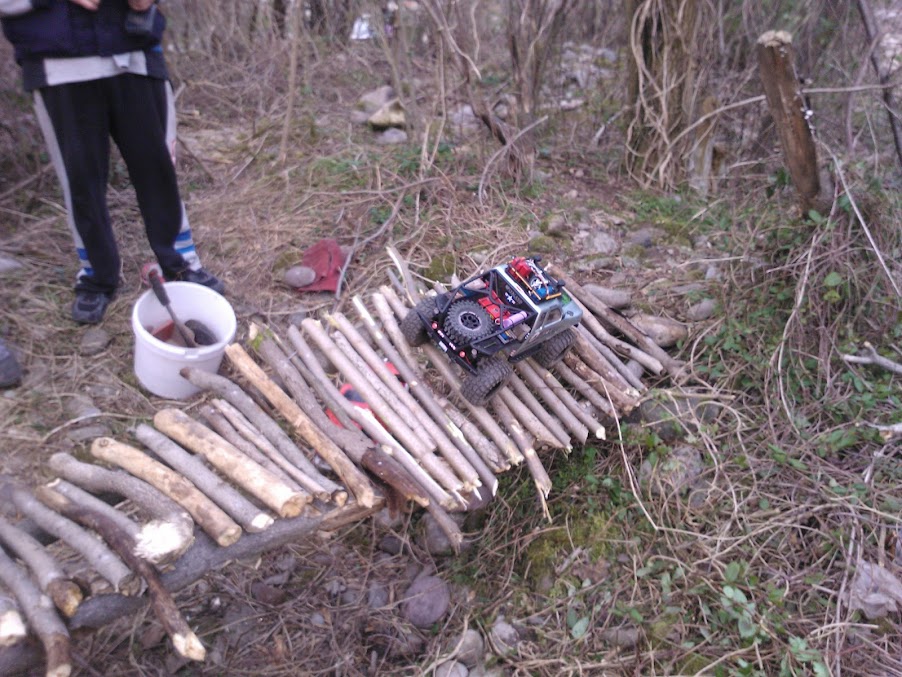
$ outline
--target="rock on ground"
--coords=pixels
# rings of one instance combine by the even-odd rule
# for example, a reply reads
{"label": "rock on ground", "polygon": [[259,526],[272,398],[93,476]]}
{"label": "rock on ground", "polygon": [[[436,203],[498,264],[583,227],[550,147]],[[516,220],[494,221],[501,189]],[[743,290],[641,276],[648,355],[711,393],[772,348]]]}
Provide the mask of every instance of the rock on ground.
{"label": "rock on ground", "polygon": [[461,637],[457,650],[456,659],[468,667],[472,668],[482,661],[485,651],[485,643],[480,632],[472,628],[468,628]]}
{"label": "rock on ground", "polygon": [[100,327],[91,327],[85,332],[80,343],[79,351],[82,356],[94,356],[106,349],[112,339],[108,332]]}
{"label": "rock on ground", "polygon": [[510,624],[505,621],[502,617],[498,617],[494,623],[490,632],[490,640],[493,647],[498,654],[503,655],[508,655],[515,652],[520,640],[517,630]]}
{"label": "rock on ground", "polygon": [[450,607],[450,591],[448,585],[440,578],[430,575],[424,575],[417,578],[403,595],[402,609],[403,617],[418,628],[428,628],[444,617]]}
{"label": "rock on ground", "polygon": [[435,670],[434,675],[436,677],[468,677],[469,671],[467,667],[461,663],[456,661],[449,661],[439,665]]}

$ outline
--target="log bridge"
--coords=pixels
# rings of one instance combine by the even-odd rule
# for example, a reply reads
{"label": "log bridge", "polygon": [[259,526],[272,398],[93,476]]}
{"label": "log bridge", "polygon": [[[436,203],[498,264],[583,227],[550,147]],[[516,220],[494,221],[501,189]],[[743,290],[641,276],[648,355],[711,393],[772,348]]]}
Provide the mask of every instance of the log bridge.
{"label": "log bridge", "polygon": [[[44,486],[28,487],[10,482],[1,487],[9,515],[0,518],[0,674],[14,674],[44,660],[47,676],[64,677],[71,672],[69,634],[101,627],[149,604],[181,656],[203,661],[206,649],[179,612],[172,595],[227,561],[250,556],[367,518],[387,504],[405,504],[427,510],[457,547],[463,536],[451,514],[486,506],[498,490],[497,474],[525,462],[545,512],[551,483],[540,454],[605,439],[605,424],[629,413],[644,395],[643,375],[679,377],[681,366],[636,327],[572,281],[567,289],[585,311],[573,350],[550,371],[527,359],[517,364],[513,379],[486,408],[472,406],[458,394],[459,380],[447,358],[433,346],[412,350],[398,328],[409,307],[390,286],[353,301],[357,323],[339,313],[305,321],[282,337],[252,325],[247,349],[235,343],[226,348],[230,377],[185,368],[181,375],[206,392],[203,403],[186,411],[166,407],[132,431],[133,439],[97,438],[90,446],[91,463],[58,452],[47,462],[56,477]],[[350,383],[370,407],[357,407],[340,393],[336,382]]]}

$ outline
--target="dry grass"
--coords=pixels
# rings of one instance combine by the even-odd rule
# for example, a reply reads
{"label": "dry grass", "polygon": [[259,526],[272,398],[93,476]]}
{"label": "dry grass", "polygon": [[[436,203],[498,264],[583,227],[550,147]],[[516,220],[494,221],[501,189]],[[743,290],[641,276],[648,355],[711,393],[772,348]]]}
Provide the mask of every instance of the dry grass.
{"label": "dry grass", "polygon": [[[841,603],[858,558],[898,566],[899,517],[897,451],[859,423],[899,421],[899,380],[838,360],[866,340],[887,347],[899,341],[898,301],[874,264],[873,251],[856,220],[842,206],[823,223],[803,227],[788,221],[791,205],[762,195],[766,166],[733,180],[741,189],[705,206],[654,194],[636,195],[616,174],[618,131],[608,131],[599,150],[588,143],[607,116],[599,109],[552,121],[543,184],[514,185],[493,174],[483,204],[475,196],[486,162],[495,150],[485,136],[424,153],[421,138],[401,147],[380,147],[348,118],[355,99],[390,72],[383,51],[363,44],[344,50],[313,42],[303,50],[304,77],[285,163],[277,162],[285,97],[283,43],[267,48],[213,56],[173,54],[184,140],[179,173],[204,263],[224,277],[241,322],[258,316],[278,330],[298,311],[344,308],[351,296],[387,282],[385,244],[396,244],[422,276],[443,252],[464,272],[510,253],[522,251],[539,222],[558,211],[572,222],[595,215],[626,220],[625,229],[651,224],[666,231],[668,243],[632,268],[615,266],[617,285],[633,288],[640,306],[677,317],[701,295],[717,295],[723,311],[682,349],[694,368],[695,385],[720,404],[716,420],[697,423],[690,441],[702,452],[703,472],[691,493],[653,490],[639,478],[641,460],[664,462],[676,447],[639,423],[624,423],[622,440],[547,460],[556,485],[549,504],[554,521],[544,522],[526,472],[507,475],[495,504],[468,528],[475,545],[459,558],[434,563],[417,542],[417,514],[390,529],[369,521],[334,536],[225,567],[179,595],[179,602],[211,651],[205,667],[179,665],[147,614],[79,640],[77,670],[84,675],[243,674],[415,674],[445,658],[465,625],[487,630],[503,614],[525,638],[516,654],[496,660],[509,674],[803,675],[822,665],[829,675],[899,674],[899,614],[871,623]],[[0,185],[0,250],[21,260],[25,270],[3,281],[0,334],[21,349],[28,372],[24,386],[0,398],[0,469],[34,482],[47,477],[41,459],[63,447],[81,451],[65,434],[80,424],[101,422],[118,435],[163,404],[138,389],[131,370],[130,307],[141,291],[137,272],[149,256],[121,163],[115,160],[110,200],[123,254],[123,287],[104,324],[114,341],[98,357],[84,358],[77,349],[83,332],[67,320],[75,262],[52,174],[45,172],[26,103],[9,98],[0,135],[5,182]],[[281,284],[281,273],[321,236],[356,247],[342,297],[298,295]],[[454,587],[452,610],[441,627],[420,633],[399,620],[396,602],[407,581],[424,565],[434,565]],[[873,190],[866,217],[891,263],[900,246],[892,196]],[[68,400],[87,394],[103,413],[97,420],[74,422]],[[387,609],[370,610],[364,592],[372,581],[384,582],[393,597]],[[402,555],[388,556],[375,545],[390,530],[408,544]],[[421,55],[413,61],[420,83],[431,82],[431,62]],[[266,603],[261,581],[287,596]],[[723,276],[718,282],[702,279],[715,259]],[[12,195],[7,187],[37,177]],[[15,88],[6,68],[1,89]],[[849,178],[863,192],[866,177]]]}

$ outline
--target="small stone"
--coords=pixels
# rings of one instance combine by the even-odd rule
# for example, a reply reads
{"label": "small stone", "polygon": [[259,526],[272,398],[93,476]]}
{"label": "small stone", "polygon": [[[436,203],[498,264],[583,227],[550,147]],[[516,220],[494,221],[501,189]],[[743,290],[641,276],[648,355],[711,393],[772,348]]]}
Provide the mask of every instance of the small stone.
{"label": "small stone", "polygon": [[100,409],[96,407],[92,399],[83,395],[74,395],[66,400],[65,407],[65,411],[69,417],[81,419],[98,416],[102,413]]}
{"label": "small stone", "polygon": [[325,627],[326,623],[325,618],[322,613],[318,612],[314,612],[309,615],[309,620],[312,625],[316,627]]}
{"label": "small stone", "polygon": [[717,302],[712,299],[704,299],[700,302],[695,304],[688,309],[686,313],[686,318],[691,321],[703,321],[711,318],[715,313],[717,309]]}
{"label": "small stone", "polygon": [[640,247],[649,248],[655,245],[658,241],[662,239],[665,234],[662,230],[650,226],[646,226],[638,229],[628,234],[625,239],[628,244],[642,246]]}
{"label": "small stone", "polygon": [[565,197],[570,200],[574,200],[579,197],[579,194],[577,190],[573,189],[566,193]]}
{"label": "small stone", "polygon": [[610,234],[604,231],[598,230],[588,235],[585,247],[585,254],[593,256],[614,256],[620,249],[620,244],[618,240]]}
{"label": "small stone", "polygon": [[485,642],[480,632],[472,628],[468,628],[463,635],[460,641],[455,658],[469,668],[472,668],[484,659],[485,647]]}
{"label": "small stone", "polygon": [[398,537],[392,534],[387,534],[380,539],[378,546],[379,549],[391,555],[397,555],[402,552],[404,545],[403,541]]}
{"label": "small stone", "polygon": [[357,104],[358,109],[371,114],[380,109],[395,97],[394,89],[389,85],[385,85],[368,92],[364,94],[358,99]]}
{"label": "small stone", "polygon": [[109,427],[101,424],[91,425],[75,428],[67,432],[66,438],[74,444],[79,444],[83,442],[90,441],[99,438],[109,436],[111,432]]}
{"label": "small stone", "polygon": [[254,600],[270,606],[279,605],[287,599],[287,592],[283,589],[278,588],[260,581],[256,581],[251,584],[250,589],[251,595]]}
{"label": "small stone", "polygon": [[404,521],[404,514],[400,511],[392,511],[387,508],[383,508],[373,516],[373,520],[377,526],[386,530],[392,530],[401,527]]}
{"label": "small stone", "polygon": [[565,216],[561,214],[555,214],[550,217],[544,229],[547,234],[551,235],[555,235],[566,232],[567,226],[567,220]]}
{"label": "small stone", "polygon": [[0,276],[15,272],[23,268],[23,264],[21,262],[14,258],[4,256],[0,256]]}
{"label": "small stone", "polygon": [[371,583],[367,593],[367,602],[369,607],[373,609],[378,609],[386,607],[389,604],[390,598],[388,587],[380,582],[375,581]]}
{"label": "small stone", "polygon": [[709,398],[690,394],[660,398],[649,398],[640,403],[638,415],[646,427],[659,436],[667,445],[685,437],[689,433],[697,432],[696,422],[711,423],[722,408]]}
{"label": "small stone", "polygon": [[505,621],[503,617],[499,617],[494,623],[489,635],[491,644],[498,654],[504,656],[515,652],[520,640],[517,630],[510,624]]}
{"label": "small stone", "polygon": [[450,606],[450,591],[448,585],[440,578],[430,575],[425,575],[417,578],[403,595],[402,612],[405,618],[413,625],[420,628],[428,628],[445,616]]}
{"label": "small stone", "polygon": [[663,348],[671,347],[688,339],[688,330],[684,324],[672,319],[644,314],[637,314],[630,318],[631,323],[645,333],[659,346]]}
{"label": "small stone", "polygon": [[402,128],[406,126],[405,111],[399,99],[394,99],[384,105],[370,116],[368,123],[373,129],[382,130],[392,127]]}
{"label": "small stone", "polygon": [[308,316],[307,312],[303,310],[293,312],[289,317],[289,323],[294,326],[299,327],[301,324]]}
{"label": "small stone", "polygon": [[441,664],[434,670],[434,677],[468,677],[469,673],[467,666],[457,661],[448,661]]}
{"label": "small stone", "polygon": [[[422,537],[421,544],[427,552],[434,556],[445,556],[454,554],[454,546],[448,537],[431,514],[427,513],[421,518],[422,530]],[[464,515],[454,514],[451,518],[460,525],[466,517]]]}
{"label": "small stone", "polygon": [[706,270],[705,275],[705,280],[719,280],[722,275],[719,267],[714,264],[710,264]]}
{"label": "small stone", "polygon": [[311,284],[316,280],[317,274],[313,269],[306,266],[299,265],[291,267],[284,272],[283,281],[289,286],[295,288],[305,287]]}
{"label": "small stone", "polygon": [[681,494],[688,491],[704,469],[703,459],[698,449],[689,445],[684,444],[674,448],[653,467],[648,461],[644,461],[640,467],[639,474],[640,483],[647,485],[653,494],[667,496],[673,494]]}
{"label": "small stone", "polygon": [[82,356],[94,356],[104,351],[111,341],[111,337],[107,331],[100,327],[95,326],[88,329],[84,334],[80,343],[79,351]]}
{"label": "small stone", "polygon": [[345,591],[341,593],[341,600],[342,604],[350,606],[358,606],[362,603],[364,595],[362,589],[361,589],[351,584]]}
{"label": "small stone", "polygon": [[389,128],[379,134],[375,137],[375,142],[379,145],[397,145],[406,143],[408,139],[408,135],[404,130],[395,128]]}
{"label": "small stone", "polygon": [[602,286],[592,283],[583,285],[583,288],[601,301],[610,308],[617,309],[628,307],[631,303],[631,292],[624,290],[620,290]]}
{"label": "small stone", "polygon": [[601,639],[608,644],[616,647],[628,649],[637,645],[640,637],[640,630],[634,627],[621,627],[617,628],[609,628],[604,630],[600,635]]}

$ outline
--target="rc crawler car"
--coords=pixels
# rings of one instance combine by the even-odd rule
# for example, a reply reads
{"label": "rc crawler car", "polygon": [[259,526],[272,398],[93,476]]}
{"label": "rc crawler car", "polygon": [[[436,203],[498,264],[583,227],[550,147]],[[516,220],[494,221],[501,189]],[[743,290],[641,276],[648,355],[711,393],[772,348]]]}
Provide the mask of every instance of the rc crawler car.
{"label": "rc crawler car", "polygon": [[431,341],[466,371],[460,392],[472,405],[483,406],[505,385],[512,373],[512,364],[531,356],[542,366],[550,367],[566,355],[575,337],[574,327],[581,321],[582,310],[565,291],[563,281],[554,278],[540,266],[540,257],[514,257],[510,261],[470,278],[451,291],[421,300],[400,323],[405,340],[415,347]]}

